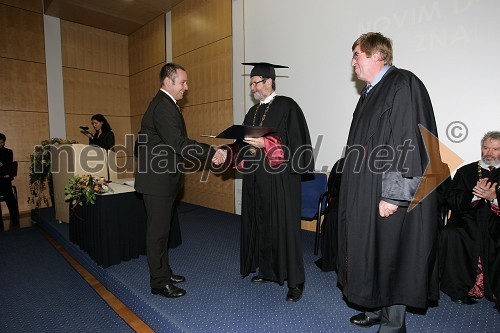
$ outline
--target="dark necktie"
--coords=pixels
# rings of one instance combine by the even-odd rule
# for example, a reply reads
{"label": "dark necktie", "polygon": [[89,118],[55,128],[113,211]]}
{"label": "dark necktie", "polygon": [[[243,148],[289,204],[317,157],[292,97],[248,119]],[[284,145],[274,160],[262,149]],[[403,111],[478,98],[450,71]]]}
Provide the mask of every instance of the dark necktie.
{"label": "dark necktie", "polygon": [[361,93],[361,99],[363,103],[365,99],[368,94],[370,89],[371,89],[371,85],[369,84],[367,85],[363,88],[363,89]]}
{"label": "dark necktie", "polygon": [[491,172],[496,169],[495,166],[490,166],[488,167],[490,171]]}

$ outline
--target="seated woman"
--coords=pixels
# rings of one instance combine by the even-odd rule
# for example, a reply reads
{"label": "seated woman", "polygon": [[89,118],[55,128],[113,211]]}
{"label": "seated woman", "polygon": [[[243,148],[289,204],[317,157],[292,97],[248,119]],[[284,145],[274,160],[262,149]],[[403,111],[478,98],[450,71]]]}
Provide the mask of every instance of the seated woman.
{"label": "seated woman", "polygon": [[93,145],[98,146],[107,150],[111,149],[115,144],[115,137],[109,124],[105,117],[101,114],[94,114],[91,119],[91,123],[95,131],[94,135],[89,135],[89,145]]}

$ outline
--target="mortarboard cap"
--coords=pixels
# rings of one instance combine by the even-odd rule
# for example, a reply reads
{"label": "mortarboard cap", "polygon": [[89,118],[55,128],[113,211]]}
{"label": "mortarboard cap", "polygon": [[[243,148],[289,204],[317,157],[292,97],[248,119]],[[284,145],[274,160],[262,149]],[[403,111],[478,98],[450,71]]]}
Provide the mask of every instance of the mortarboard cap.
{"label": "mortarboard cap", "polygon": [[241,63],[244,65],[249,65],[254,66],[250,74],[250,77],[257,76],[261,76],[271,78],[275,80],[276,76],[274,68],[289,68],[288,66],[278,65],[268,63],[264,62],[253,62],[251,63]]}

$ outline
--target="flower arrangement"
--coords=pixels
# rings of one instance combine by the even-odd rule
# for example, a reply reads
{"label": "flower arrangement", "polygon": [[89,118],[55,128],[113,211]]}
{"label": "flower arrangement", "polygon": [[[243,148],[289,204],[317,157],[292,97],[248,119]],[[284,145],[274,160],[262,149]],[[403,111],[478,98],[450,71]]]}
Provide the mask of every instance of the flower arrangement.
{"label": "flower arrangement", "polygon": [[49,206],[49,201],[45,193],[48,183],[50,191],[50,183],[52,174],[51,171],[51,156],[50,149],[51,145],[70,144],[78,143],[74,140],[56,138],[52,138],[49,140],[43,140],[40,145],[34,146],[34,153],[30,155],[30,165],[29,184],[30,194],[28,198],[28,204],[32,205],[36,208],[40,208],[44,202],[46,206]]}
{"label": "flower arrangement", "polygon": [[70,179],[70,183],[65,186],[65,200],[70,201],[71,208],[73,209],[77,206],[83,206],[83,204],[94,204],[96,199],[96,194],[100,194],[108,192],[112,192],[112,189],[108,186],[109,182],[105,181],[103,177],[94,176],[90,175],[85,175],[83,176],[75,176]]}

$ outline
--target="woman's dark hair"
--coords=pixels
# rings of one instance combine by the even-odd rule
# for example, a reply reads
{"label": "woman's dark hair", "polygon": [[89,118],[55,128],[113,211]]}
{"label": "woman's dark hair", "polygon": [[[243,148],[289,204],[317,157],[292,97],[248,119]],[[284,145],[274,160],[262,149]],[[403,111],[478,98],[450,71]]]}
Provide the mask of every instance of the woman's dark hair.
{"label": "woman's dark hair", "polygon": [[105,117],[101,114],[96,114],[92,116],[91,121],[94,120],[101,122],[102,124],[101,132],[108,132],[112,130],[108,122]]}

